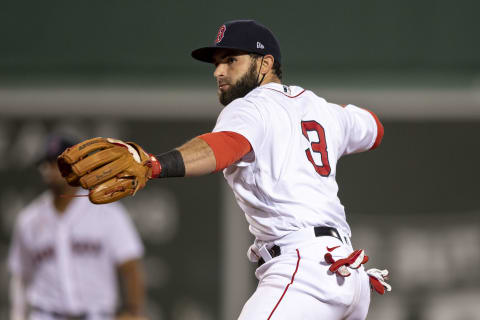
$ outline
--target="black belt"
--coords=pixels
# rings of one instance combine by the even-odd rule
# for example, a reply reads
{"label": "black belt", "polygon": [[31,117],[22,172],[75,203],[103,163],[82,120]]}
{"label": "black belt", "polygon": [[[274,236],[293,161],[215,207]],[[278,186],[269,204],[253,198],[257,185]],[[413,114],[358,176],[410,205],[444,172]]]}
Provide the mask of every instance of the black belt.
{"label": "black belt", "polygon": [[31,310],[35,312],[36,312],[49,315],[54,318],[58,319],[71,320],[86,320],[87,318],[87,313],[82,313],[76,314],[66,313],[54,311],[45,310],[41,308],[35,306],[31,306]]}
{"label": "black belt", "polygon": [[[340,234],[336,228],[323,226],[317,226],[319,227],[314,227],[314,231],[315,237],[327,236],[331,236],[336,238],[340,240],[342,242],[348,245],[348,241],[345,237],[343,240]],[[275,245],[270,249],[268,251],[272,258],[279,256],[281,254],[281,250],[279,246]],[[259,267],[265,263],[265,259],[261,258],[258,261],[258,267]]]}
{"label": "black belt", "polygon": [[[54,318],[64,320],[84,320],[88,319],[89,314],[87,313],[80,313],[76,314],[61,312],[46,310],[35,306],[31,306],[30,309],[35,312],[46,314],[47,314]],[[103,317],[113,317],[113,313],[105,312],[100,312],[97,314]]]}

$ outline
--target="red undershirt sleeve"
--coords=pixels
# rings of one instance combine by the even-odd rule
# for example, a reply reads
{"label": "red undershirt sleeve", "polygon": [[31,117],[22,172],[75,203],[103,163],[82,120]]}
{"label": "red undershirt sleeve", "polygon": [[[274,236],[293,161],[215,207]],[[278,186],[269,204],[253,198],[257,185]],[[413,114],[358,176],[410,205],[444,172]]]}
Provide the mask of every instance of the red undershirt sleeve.
{"label": "red undershirt sleeve", "polygon": [[216,160],[216,167],[215,172],[222,170],[239,160],[252,150],[251,144],[249,142],[243,135],[229,131],[222,131],[220,132],[209,133],[198,136],[198,137],[206,142],[210,147],[214,153]]}

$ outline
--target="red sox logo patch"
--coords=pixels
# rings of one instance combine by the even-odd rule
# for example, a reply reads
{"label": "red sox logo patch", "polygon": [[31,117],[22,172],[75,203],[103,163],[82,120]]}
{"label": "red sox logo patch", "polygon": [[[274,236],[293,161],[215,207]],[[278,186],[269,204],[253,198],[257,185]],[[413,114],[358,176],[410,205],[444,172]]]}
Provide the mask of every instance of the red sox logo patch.
{"label": "red sox logo patch", "polygon": [[217,36],[215,40],[215,44],[216,44],[222,41],[222,40],[224,36],[224,34],[226,30],[226,26],[224,25],[222,25],[219,29]]}

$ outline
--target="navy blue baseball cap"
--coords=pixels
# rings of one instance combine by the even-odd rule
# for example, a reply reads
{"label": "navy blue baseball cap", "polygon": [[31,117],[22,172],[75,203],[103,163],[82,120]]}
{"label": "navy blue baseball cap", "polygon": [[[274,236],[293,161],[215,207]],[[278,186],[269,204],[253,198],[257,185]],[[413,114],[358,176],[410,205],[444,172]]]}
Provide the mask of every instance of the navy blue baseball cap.
{"label": "navy blue baseball cap", "polygon": [[76,144],[75,140],[69,137],[62,135],[52,134],[47,136],[45,143],[45,150],[43,154],[37,161],[37,165],[43,162],[48,161],[56,161],[58,156],[66,149]]}
{"label": "navy blue baseball cap", "polygon": [[268,54],[272,55],[277,62],[281,64],[281,55],[279,43],[272,32],[268,28],[253,20],[235,20],[224,23],[219,29],[216,37],[212,46],[204,47],[194,50],[191,54],[193,58],[205,62],[212,63],[214,54],[217,49],[229,49],[242,51],[248,53],[255,53],[263,56]]}

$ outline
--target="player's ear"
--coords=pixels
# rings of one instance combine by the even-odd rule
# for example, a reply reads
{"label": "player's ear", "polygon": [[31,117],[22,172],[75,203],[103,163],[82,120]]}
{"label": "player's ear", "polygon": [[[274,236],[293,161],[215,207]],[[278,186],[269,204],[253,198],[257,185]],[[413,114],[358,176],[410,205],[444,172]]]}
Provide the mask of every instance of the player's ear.
{"label": "player's ear", "polygon": [[261,71],[260,71],[261,73],[266,75],[267,74],[272,70],[274,62],[274,58],[272,55],[268,54],[267,54],[259,61],[262,61]]}

